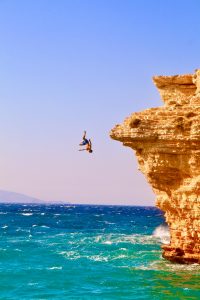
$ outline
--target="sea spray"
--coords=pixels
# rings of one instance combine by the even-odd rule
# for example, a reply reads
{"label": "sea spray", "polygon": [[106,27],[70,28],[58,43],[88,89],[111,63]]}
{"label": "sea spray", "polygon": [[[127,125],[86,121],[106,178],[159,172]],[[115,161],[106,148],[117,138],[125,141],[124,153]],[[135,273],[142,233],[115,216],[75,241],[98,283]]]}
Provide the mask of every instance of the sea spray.
{"label": "sea spray", "polygon": [[153,232],[153,236],[159,239],[160,239],[160,241],[164,244],[169,244],[170,240],[170,234],[168,226],[164,225],[159,225]]}

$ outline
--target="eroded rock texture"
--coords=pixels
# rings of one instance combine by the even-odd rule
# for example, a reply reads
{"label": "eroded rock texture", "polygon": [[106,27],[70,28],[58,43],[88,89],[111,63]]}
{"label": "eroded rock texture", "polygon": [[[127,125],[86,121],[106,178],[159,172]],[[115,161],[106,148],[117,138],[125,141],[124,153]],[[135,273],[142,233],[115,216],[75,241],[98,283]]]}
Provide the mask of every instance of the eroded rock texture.
{"label": "eroded rock texture", "polygon": [[122,142],[124,146],[130,147],[136,151],[136,155],[139,163],[140,169],[145,175],[148,181],[151,185],[156,195],[156,205],[165,212],[166,222],[168,223],[171,237],[170,244],[163,246],[163,257],[175,262],[186,263],[200,263],[200,70],[196,70],[195,74],[191,75],[161,76],[156,76],[152,78],[157,87],[164,102],[164,106],[148,109],[139,113],[135,113],[126,119],[122,125],[117,125],[111,130],[110,134],[111,138]]}

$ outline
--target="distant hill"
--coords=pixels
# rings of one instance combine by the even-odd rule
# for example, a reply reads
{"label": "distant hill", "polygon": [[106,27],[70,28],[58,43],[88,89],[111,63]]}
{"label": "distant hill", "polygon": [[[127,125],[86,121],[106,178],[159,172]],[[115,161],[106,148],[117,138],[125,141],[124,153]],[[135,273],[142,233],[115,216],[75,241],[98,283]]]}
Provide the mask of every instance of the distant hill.
{"label": "distant hill", "polygon": [[22,194],[13,192],[6,191],[0,190],[0,203],[44,203],[46,202],[39,199]]}

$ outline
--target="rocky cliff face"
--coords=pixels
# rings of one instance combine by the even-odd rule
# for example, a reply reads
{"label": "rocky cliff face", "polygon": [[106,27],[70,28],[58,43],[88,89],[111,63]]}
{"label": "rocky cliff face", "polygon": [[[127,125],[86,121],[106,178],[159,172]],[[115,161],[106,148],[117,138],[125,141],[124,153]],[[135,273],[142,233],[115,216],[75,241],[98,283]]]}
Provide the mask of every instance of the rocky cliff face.
{"label": "rocky cliff face", "polygon": [[135,150],[140,169],[145,175],[148,181],[151,185],[156,195],[156,205],[165,212],[166,223],[168,223],[171,237],[170,244],[163,246],[163,257],[175,262],[186,263],[200,263],[200,70],[196,70],[195,74],[191,75],[161,76],[156,76],[152,78],[157,87],[164,102],[164,106],[148,109],[139,113],[135,113],[126,119],[122,125],[117,125],[111,130],[110,134],[111,138],[122,142],[124,146],[128,146]]}

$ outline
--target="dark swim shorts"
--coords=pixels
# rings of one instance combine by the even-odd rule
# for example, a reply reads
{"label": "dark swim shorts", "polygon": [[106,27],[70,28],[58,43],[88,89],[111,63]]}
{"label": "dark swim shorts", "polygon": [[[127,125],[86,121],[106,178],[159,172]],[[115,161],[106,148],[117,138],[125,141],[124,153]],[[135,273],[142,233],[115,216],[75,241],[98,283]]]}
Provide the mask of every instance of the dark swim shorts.
{"label": "dark swim shorts", "polygon": [[82,143],[81,144],[81,145],[85,145],[89,144],[88,140],[86,139],[84,139]]}

